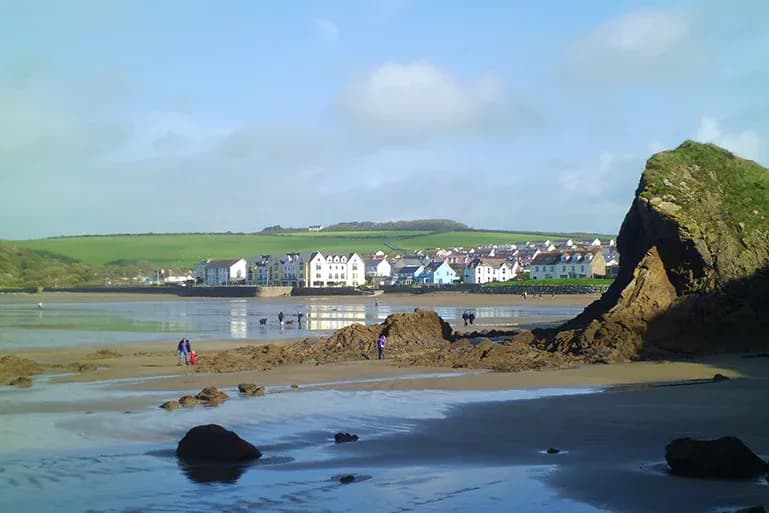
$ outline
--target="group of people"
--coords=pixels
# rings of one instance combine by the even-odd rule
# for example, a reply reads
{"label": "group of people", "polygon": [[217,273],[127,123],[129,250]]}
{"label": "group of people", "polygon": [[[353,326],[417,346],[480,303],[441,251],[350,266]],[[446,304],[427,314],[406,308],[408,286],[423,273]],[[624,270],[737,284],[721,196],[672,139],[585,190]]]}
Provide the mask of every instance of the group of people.
{"label": "group of people", "polygon": [[191,347],[189,340],[184,336],[179,342],[177,346],[177,351],[179,359],[177,365],[177,366],[186,365],[195,365],[197,362],[197,354]]}
{"label": "group of people", "polygon": [[474,321],[476,317],[475,313],[465,311],[462,316],[463,321],[465,326],[472,325],[474,324]]}
{"label": "group of people", "polygon": [[[304,315],[301,311],[296,313],[297,323],[297,327],[301,329],[302,322]],[[278,315],[278,320],[281,327],[282,328],[283,328],[285,320],[285,316],[283,312],[281,310]],[[288,324],[290,324],[294,321],[287,321]]]}

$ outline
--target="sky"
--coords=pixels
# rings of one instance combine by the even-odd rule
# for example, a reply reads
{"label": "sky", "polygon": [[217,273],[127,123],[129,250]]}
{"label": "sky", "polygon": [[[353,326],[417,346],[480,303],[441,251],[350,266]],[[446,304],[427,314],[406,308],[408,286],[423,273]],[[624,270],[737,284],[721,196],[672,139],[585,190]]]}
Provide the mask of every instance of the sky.
{"label": "sky", "polygon": [[294,227],[341,222],[447,218],[485,229],[616,233],[631,202],[646,160],[655,152],[674,148],[687,139],[715,143],[765,166],[769,163],[769,3],[764,0],[635,2],[622,0],[561,1],[367,0],[330,1],[74,0],[0,0],[0,239],[28,239],[61,235],[163,232],[254,232],[271,225]]}

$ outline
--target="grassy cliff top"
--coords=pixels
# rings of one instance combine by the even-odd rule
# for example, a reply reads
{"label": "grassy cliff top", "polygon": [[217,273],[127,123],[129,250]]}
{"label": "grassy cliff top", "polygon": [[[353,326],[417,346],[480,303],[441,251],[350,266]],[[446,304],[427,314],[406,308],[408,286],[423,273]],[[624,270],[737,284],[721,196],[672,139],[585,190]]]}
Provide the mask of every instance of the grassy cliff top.
{"label": "grassy cliff top", "polygon": [[688,140],[674,150],[658,153],[649,158],[638,192],[642,198],[661,204],[663,209],[673,213],[679,210],[696,217],[702,205],[716,198],[720,206],[720,214],[728,224],[741,227],[746,230],[765,229],[769,221],[769,170],[752,161],[740,158],[728,151],[712,144],[704,144]]}

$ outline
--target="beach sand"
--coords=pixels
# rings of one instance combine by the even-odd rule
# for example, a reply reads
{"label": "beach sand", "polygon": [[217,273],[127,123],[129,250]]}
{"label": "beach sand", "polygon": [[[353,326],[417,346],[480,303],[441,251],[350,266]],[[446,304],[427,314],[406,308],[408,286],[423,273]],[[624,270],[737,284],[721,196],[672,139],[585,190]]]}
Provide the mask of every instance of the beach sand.
{"label": "beach sand", "polygon": [[[494,398],[497,390],[590,388],[590,393],[523,400],[465,403],[452,407],[444,418],[412,421],[408,430],[335,447],[334,458],[287,462],[282,468],[308,473],[336,469],[341,473],[351,468],[382,469],[383,474],[402,467],[417,479],[416,469],[467,468],[473,470],[516,466],[548,469],[538,476],[563,499],[606,511],[632,513],[658,512],[683,513],[731,511],[756,504],[769,505],[769,485],[764,481],[718,481],[681,478],[669,475],[664,460],[665,444],[677,437],[714,438],[729,435],[737,436],[762,457],[769,457],[769,358],[722,355],[682,361],[662,361],[582,366],[577,368],[511,373],[470,372],[454,369],[399,367],[393,360],[345,362],[281,367],[270,370],[223,374],[197,374],[190,367],[176,366],[175,344],[138,343],[61,349],[39,349],[13,353],[44,363],[88,362],[97,364],[100,370],[56,377],[46,383],[53,390],[70,382],[100,382],[109,386],[109,400],[95,396],[61,402],[26,402],[18,413],[42,414],[156,411],[185,425],[210,416],[206,409],[169,413],[156,409],[160,395],[172,399],[210,385],[229,389],[244,381],[267,386],[268,394],[279,401],[310,392],[336,391],[345,392],[370,391],[382,402],[403,391],[461,393],[475,390]],[[201,354],[246,345],[247,341],[220,341],[192,343]],[[486,497],[474,511],[507,511],[491,497]],[[434,305],[437,295],[385,299]],[[477,302],[524,301],[514,296],[478,295]],[[116,350],[122,357],[90,360],[88,355],[98,350]],[[446,293],[439,301],[467,305],[467,299]],[[734,379],[712,383],[711,379],[716,372]],[[550,446],[563,451],[553,456],[543,453]],[[563,297],[541,299],[571,304]],[[548,511],[547,504],[538,504],[535,511]],[[14,414],[13,404],[6,404],[6,413]],[[397,402],[391,414],[397,419]]]}

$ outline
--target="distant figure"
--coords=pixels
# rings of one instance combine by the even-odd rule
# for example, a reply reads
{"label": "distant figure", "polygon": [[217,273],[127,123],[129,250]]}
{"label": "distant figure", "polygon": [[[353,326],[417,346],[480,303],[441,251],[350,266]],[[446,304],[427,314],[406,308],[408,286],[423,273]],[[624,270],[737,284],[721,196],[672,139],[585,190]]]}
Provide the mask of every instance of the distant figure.
{"label": "distant figure", "polygon": [[38,309],[42,310],[43,308],[43,303],[41,302],[40,301],[37,305]]}
{"label": "distant figure", "polygon": [[267,323],[267,318],[261,318],[260,320],[259,318],[259,323],[260,327],[265,327]]}
{"label": "distant figure", "polygon": [[470,323],[470,325],[472,325],[474,324],[475,316],[476,318],[475,313],[470,312],[468,316],[468,319]]}
{"label": "distant figure", "polygon": [[189,361],[190,359],[190,365],[196,365],[197,361],[197,357],[198,357],[197,353],[193,350],[190,351],[190,356]]}
{"label": "distant figure", "polygon": [[466,327],[468,325],[469,315],[467,311],[465,311],[464,313],[463,311],[462,318]]}
{"label": "distant figure", "polygon": [[379,306],[378,299],[375,298],[375,301],[374,306],[377,307]]}
{"label": "distant figure", "polygon": [[298,328],[301,329],[301,325],[303,316],[303,312],[299,312],[295,315],[297,315],[297,320]]}
{"label": "distant figure", "polygon": [[377,340],[378,359],[383,359],[384,355],[384,348],[386,344],[386,337],[382,334],[381,333]]}
{"label": "distant figure", "polygon": [[279,324],[280,324],[282,328],[284,321],[284,315],[282,311],[280,311],[278,315]]}
{"label": "distant figure", "polygon": [[182,338],[179,342],[177,347],[177,351],[179,356],[179,360],[176,366],[181,366],[182,364],[187,365],[189,364],[189,356],[190,346],[189,342],[186,338]]}

